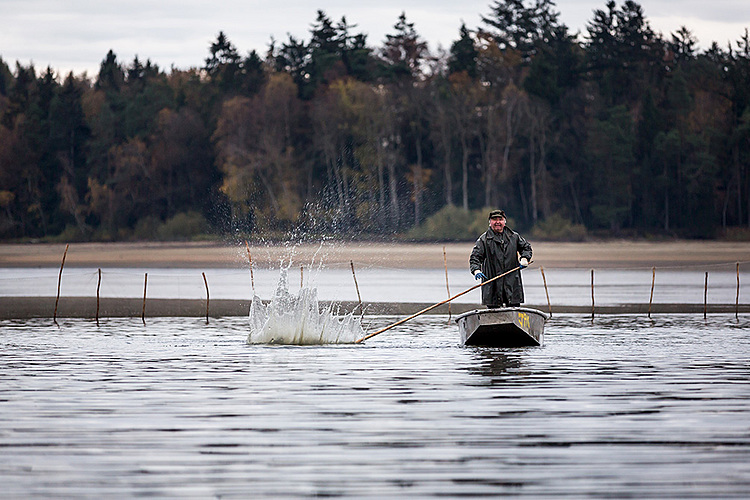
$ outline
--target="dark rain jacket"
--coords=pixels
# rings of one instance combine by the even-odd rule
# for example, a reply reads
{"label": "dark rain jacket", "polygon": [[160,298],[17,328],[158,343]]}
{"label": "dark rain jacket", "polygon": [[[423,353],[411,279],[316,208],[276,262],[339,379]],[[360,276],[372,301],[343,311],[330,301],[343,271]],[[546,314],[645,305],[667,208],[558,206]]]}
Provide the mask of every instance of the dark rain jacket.
{"label": "dark rain jacket", "polygon": [[[469,260],[471,274],[480,269],[488,280],[519,266],[519,255],[531,261],[532,255],[532,247],[523,237],[506,226],[501,234],[497,234],[490,228],[477,239]],[[525,301],[520,270],[509,274],[508,275],[482,287],[482,303],[489,306],[499,306],[503,304],[519,304]]]}

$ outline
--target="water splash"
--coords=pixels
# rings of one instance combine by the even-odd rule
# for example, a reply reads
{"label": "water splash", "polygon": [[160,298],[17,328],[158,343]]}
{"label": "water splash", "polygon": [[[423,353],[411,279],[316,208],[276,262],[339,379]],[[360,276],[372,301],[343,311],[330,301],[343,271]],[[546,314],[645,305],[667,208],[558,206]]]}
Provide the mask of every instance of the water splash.
{"label": "water splash", "polygon": [[248,344],[279,344],[302,345],[337,344],[353,343],[365,335],[360,323],[351,313],[344,316],[337,316],[331,305],[321,310],[317,296],[317,289],[313,287],[302,287],[297,296],[290,294],[288,290],[287,269],[282,269],[278,286],[271,302],[265,305],[258,296],[254,296],[251,304],[249,316],[250,322],[250,333],[247,340]]}

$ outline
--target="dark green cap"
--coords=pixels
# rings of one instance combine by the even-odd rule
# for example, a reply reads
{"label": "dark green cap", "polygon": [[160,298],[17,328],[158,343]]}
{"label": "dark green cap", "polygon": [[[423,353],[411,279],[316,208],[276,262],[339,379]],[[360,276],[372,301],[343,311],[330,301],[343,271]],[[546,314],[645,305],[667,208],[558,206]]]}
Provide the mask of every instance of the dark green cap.
{"label": "dark green cap", "polygon": [[502,210],[493,210],[491,211],[490,211],[488,219],[496,218],[500,217],[502,218],[506,218],[505,212]]}

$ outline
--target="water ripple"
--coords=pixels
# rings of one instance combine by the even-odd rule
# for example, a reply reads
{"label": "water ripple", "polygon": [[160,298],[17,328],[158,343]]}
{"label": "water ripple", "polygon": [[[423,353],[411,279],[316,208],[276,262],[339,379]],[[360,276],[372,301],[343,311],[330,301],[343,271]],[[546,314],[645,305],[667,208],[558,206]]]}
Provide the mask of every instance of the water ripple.
{"label": "water ripple", "polygon": [[[459,346],[457,328],[444,317],[425,315],[359,345],[291,346],[247,345],[248,318],[223,318],[206,325],[196,318],[153,319],[146,327],[135,319],[109,319],[98,328],[89,320],[65,320],[58,329],[47,320],[0,321],[0,481],[8,498],[163,496],[167,497],[287,497],[310,496],[431,497],[444,496],[743,497],[750,489],[750,338],[747,319],[712,315],[708,321],[682,314],[659,317],[611,316],[595,320],[577,315],[557,315],[547,325],[546,343],[543,347],[507,349]],[[372,317],[370,330],[400,318]]]}

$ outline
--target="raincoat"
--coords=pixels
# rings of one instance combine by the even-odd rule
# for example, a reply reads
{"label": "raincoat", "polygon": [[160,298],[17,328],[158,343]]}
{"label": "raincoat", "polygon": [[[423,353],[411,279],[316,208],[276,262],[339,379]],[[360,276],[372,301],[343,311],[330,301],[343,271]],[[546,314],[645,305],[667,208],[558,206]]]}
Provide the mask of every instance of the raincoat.
{"label": "raincoat", "polygon": [[[532,256],[532,247],[523,237],[506,226],[501,234],[497,234],[490,228],[478,238],[472,251],[469,260],[471,274],[480,269],[488,280],[519,266],[519,253],[521,258],[525,257],[530,263]],[[524,295],[520,269],[519,270],[482,287],[482,303],[489,306],[498,306],[513,304],[521,304],[524,300]]]}

